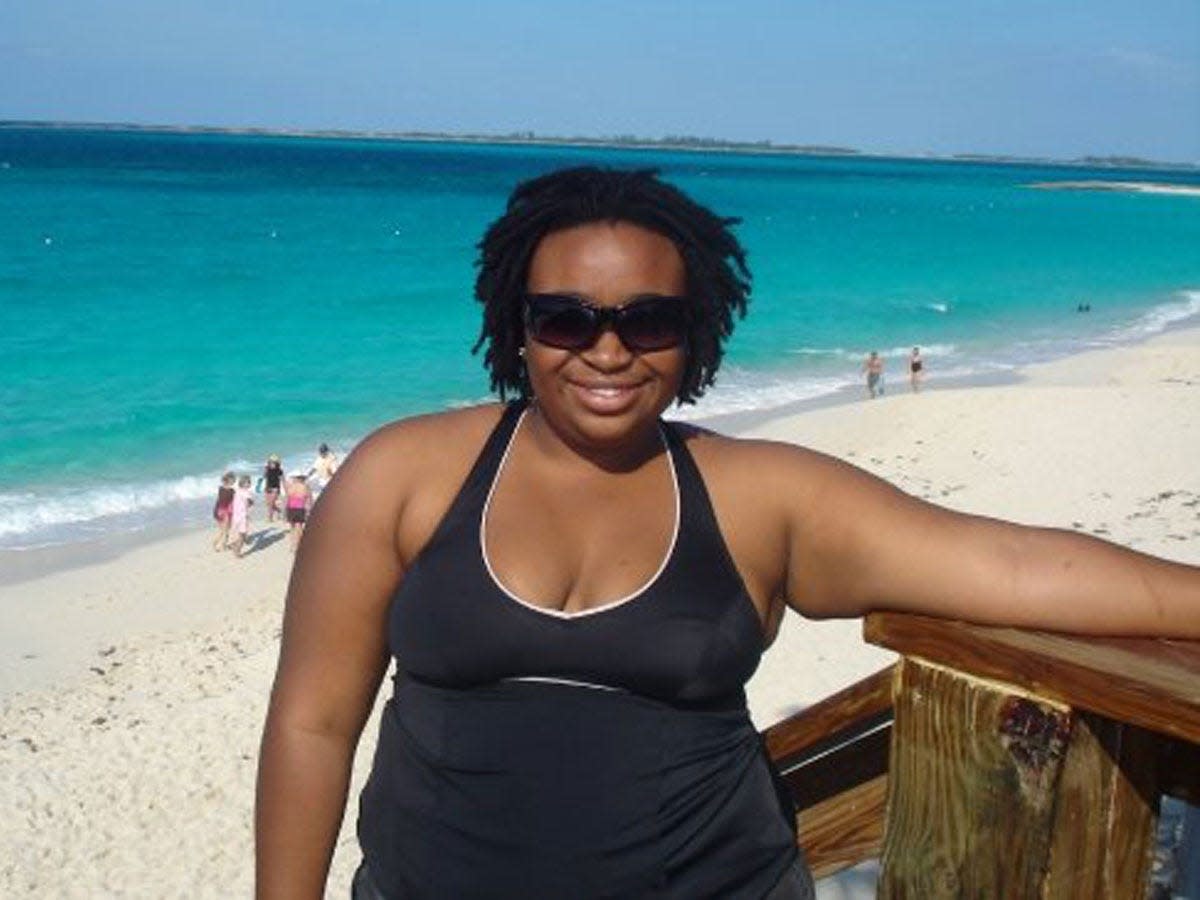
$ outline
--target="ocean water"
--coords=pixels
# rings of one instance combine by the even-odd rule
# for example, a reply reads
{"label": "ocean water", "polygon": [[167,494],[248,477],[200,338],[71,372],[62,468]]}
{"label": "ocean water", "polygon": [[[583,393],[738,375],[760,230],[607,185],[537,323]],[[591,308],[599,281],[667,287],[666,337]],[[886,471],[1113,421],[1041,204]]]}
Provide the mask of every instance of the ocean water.
{"label": "ocean water", "polygon": [[671,180],[724,215],[736,215],[755,277],[750,316],[738,326],[715,390],[681,415],[690,418],[771,408],[833,392],[857,380],[861,359],[872,348],[886,355],[897,388],[908,349],[922,345],[933,388],[941,377],[998,371],[1095,346],[1137,340],[1200,315],[1200,197],[1029,188],[1046,180],[1154,180],[1200,185],[1200,174],[870,158],[838,158],[284,137],[4,128],[0,130],[0,409],[0,549],[30,548],[151,526],[205,521],[218,474],[229,468],[256,473],[269,452],[306,467],[321,440],[344,452],[375,425],[399,416],[487,399],[487,375],[471,349],[480,323],[473,296],[475,243],[516,181],[567,164],[657,167]]}

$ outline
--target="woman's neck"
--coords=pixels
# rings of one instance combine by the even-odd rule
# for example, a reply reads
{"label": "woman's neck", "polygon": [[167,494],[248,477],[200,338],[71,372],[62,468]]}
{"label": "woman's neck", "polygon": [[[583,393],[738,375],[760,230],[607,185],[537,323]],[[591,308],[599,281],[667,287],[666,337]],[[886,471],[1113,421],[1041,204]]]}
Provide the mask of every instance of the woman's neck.
{"label": "woman's neck", "polygon": [[530,400],[526,425],[532,445],[550,460],[561,465],[583,465],[590,469],[599,469],[612,474],[626,473],[636,470],[663,451],[663,446],[658,420],[651,421],[643,428],[610,445],[580,441],[565,429],[560,429],[543,414],[535,400]]}

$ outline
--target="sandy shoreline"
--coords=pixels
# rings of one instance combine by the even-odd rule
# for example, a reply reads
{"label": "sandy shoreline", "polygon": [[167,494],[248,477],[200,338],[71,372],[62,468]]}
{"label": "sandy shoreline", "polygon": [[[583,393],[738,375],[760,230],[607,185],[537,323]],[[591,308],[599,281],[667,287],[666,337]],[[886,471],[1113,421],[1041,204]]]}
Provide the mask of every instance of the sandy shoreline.
{"label": "sandy shoreline", "polygon": [[[261,549],[241,561],[211,551],[204,533],[186,532],[68,570],[0,585],[0,795],[10,812],[0,827],[0,896],[230,897],[251,894],[251,808],[257,742],[278,646],[279,616],[291,558],[281,530],[269,529]],[[796,441],[847,459],[912,492],[952,507],[1034,523],[1081,529],[1159,555],[1200,564],[1200,474],[1193,455],[1200,442],[1200,328],[1170,332],[1143,344],[1089,353],[1029,369],[1020,384],[893,394],[879,400],[817,409],[755,425],[747,433]],[[860,642],[858,621],[811,623],[792,616],[749,688],[752,708],[760,726],[878,669],[890,655]],[[369,724],[356,772],[356,788],[335,859],[329,897],[343,897],[357,857],[352,828],[357,793],[374,741],[374,723]]]}

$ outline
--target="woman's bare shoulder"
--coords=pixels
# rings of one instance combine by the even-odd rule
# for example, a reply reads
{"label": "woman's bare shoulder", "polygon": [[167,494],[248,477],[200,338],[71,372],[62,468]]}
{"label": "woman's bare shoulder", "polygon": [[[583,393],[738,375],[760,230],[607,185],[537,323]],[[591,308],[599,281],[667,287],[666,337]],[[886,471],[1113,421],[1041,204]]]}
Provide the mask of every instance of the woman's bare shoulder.
{"label": "woman's bare shoulder", "polygon": [[728,436],[689,426],[683,436],[718,511],[741,510],[755,520],[772,510],[793,522],[824,515],[829,503],[850,504],[873,497],[882,500],[891,495],[894,488],[860,468],[830,455],[795,443],[773,440]]}
{"label": "woman's bare shoulder", "polygon": [[435,496],[457,490],[503,411],[501,404],[489,404],[396,420],[379,427],[356,445],[338,471],[330,488],[393,518],[415,496],[432,492]]}
{"label": "woman's bare shoulder", "polygon": [[815,474],[829,467],[837,468],[846,465],[833,457],[798,444],[774,440],[741,437],[726,435],[688,423],[676,423],[672,426],[683,439],[691,453],[706,476],[710,473],[720,478],[761,479],[775,475],[794,477],[810,472]]}
{"label": "woman's bare shoulder", "polygon": [[331,485],[338,495],[352,501],[344,506],[358,521],[369,520],[394,541],[403,562],[415,558],[456,496],[504,409],[502,404],[490,404],[395,420],[375,430],[353,450]]}

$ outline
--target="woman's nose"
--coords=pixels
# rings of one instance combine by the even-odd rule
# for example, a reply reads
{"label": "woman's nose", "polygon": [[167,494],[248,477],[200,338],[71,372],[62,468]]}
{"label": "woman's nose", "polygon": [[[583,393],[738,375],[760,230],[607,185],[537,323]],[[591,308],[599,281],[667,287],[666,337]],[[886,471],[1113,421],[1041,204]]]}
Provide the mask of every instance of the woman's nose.
{"label": "woman's nose", "polygon": [[580,354],[588,363],[602,369],[621,367],[628,364],[634,354],[622,342],[614,329],[605,326],[601,331],[595,342]]}

